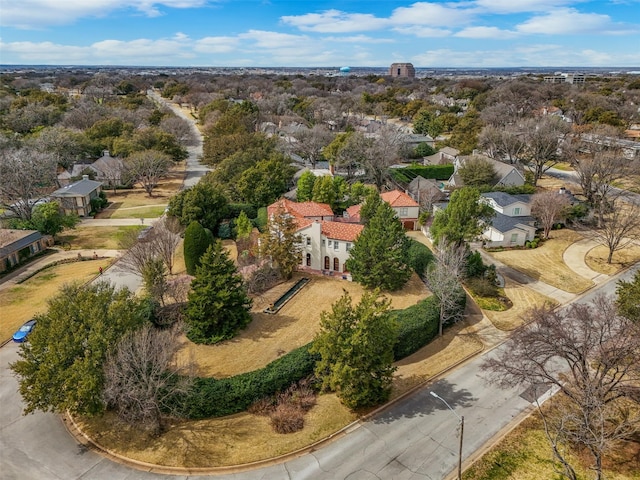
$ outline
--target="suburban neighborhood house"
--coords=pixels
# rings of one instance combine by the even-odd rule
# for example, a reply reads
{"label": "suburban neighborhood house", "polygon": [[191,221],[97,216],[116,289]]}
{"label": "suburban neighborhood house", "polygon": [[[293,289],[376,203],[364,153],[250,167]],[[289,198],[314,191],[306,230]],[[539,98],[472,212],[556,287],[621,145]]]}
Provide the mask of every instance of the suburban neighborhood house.
{"label": "suburban neighborhood house", "polygon": [[480,158],[487,161],[493,166],[496,173],[496,183],[492,186],[521,186],[525,184],[525,179],[523,175],[515,166],[496,160],[484,155],[475,154],[471,156],[457,156],[454,162],[454,172],[447,182],[452,187],[461,187],[465,184],[458,173],[459,169],[464,165],[466,160],[472,158]]}
{"label": "suburban neighborhood house", "polygon": [[101,191],[102,182],[89,180],[88,175],[83,175],[83,179],[74,183],[61,188],[53,192],[50,196],[53,199],[59,200],[61,207],[65,214],[70,214],[75,213],[81,217],[88,216],[92,209],[91,204],[91,200],[98,197]]}
{"label": "suburban neighborhood house", "polygon": [[22,230],[0,229],[0,272],[3,272],[14,267],[23,261],[45,249],[53,243],[51,236],[43,236],[40,232],[33,230]]}
{"label": "suburban neighborhood house", "polygon": [[76,163],[72,166],[71,171],[65,170],[58,174],[57,178],[60,185],[64,186],[68,185],[72,178],[78,178],[88,172],[93,172],[97,180],[110,187],[115,187],[122,184],[122,174],[124,170],[124,164],[121,158],[111,156],[109,150],[104,150],[103,155],[92,163]]}
{"label": "suburban neighborhood house", "polygon": [[393,209],[406,230],[418,230],[419,204],[408,195],[405,193],[398,190],[393,190],[380,194],[381,199],[388,203]]}
{"label": "suburban neighborhood house", "polygon": [[495,211],[495,215],[487,228],[482,235],[485,245],[490,248],[495,247],[502,247],[523,246],[526,242],[534,239],[536,231],[535,220],[531,215],[530,195],[512,195],[502,192],[490,192],[482,194],[483,199]]}
{"label": "suburban neighborhood house", "polygon": [[346,273],[345,263],[349,256],[349,251],[364,226],[359,224],[334,221],[334,214],[328,204],[313,202],[304,202],[298,203],[285,199],[281,199],[268,207],[267,210],[269,218],[281,211],[293,217],[298,225],[297,233],[301,236],[302,250],[301,265],[303,269],[313,271],[325,273]]}

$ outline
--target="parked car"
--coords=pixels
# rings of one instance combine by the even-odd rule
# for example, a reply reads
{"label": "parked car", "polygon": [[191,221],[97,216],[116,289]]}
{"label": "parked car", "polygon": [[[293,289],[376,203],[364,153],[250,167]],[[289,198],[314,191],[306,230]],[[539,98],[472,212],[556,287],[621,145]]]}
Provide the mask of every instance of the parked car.
{"label": "parked car", "polygon": [[13,341],[19,343],[27,341],[27,337],[33,329],[36,324],[36,319],[31,319],[22,325],[19,330],[14,333],[13,337]]}

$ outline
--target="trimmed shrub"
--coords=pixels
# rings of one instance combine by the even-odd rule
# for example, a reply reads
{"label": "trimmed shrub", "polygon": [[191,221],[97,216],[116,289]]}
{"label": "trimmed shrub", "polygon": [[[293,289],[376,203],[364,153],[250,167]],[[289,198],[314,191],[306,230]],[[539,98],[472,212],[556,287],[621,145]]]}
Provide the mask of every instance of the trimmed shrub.
{"label": "trimmed shrub", "polygon": [[184,235],[184,257],[186,269],[189,275],[195,275],[198,264],[199,266],[200,258],[211,244],[213,244],[213,236],[209,230],[203,228],[201,224],[196,221],[192,221],[186,229]]}
{"label": "trimmed shrub", "polygon": [[396,361],[401,359],[417,351],[425,345],[438,334],[439,320],[439,308],[435,297],[430,297],[414,305],[403,310],[396,310],[392,312],[399,326],[398,336],[398,340],[394,348],[394,357]]}
{"label": "trimmed shrub", "polygon": [[497,286],[487,278],[470,278],[467,282],[467,286],[472,292],[475,296],[484,297],[497,297],[499,292]]}
{"label": "trimmed shrub", "polygon": [[429,179],[446,180],[450,178],[454,170],[453,164],[435,165],[425,165],[413,164],[404,168],[398,168],[390,169],[390,173],[393,179],[399,182],[408,183],[418,176]]}
{"label": "trimmed shrub", "polygon": [[274,430],[278,433],[284,434],[291,433],[301,430],[304,426],[304,412],[299,408],[294,405],[287,403],[279,403],[275,409],[270,415],[271,424]]}
{"label": "trimmed shrub", "polygon": [[252,404],[262,398],[270,396],[289,387],[293,383],[303,378],[313,374],[315,364],[318,357],[309,353],[310,343],[293,351],[279,358],[261,369],[224,379],[204,378],[197,379],[191,392],[188,396],[182,399],[181,414],[187,418],[198,419],[231,415],[245,410]]}
{"label": "trimmed shrub", "polygon": [[428,265],[433,261],[434,257],[430,249],[425,245],[411,238],[407,254],[407,263],[421,278],[424,274]]}
{"label": "trimmed shrub", "polygon": [[243,210],[247,217],[251,219],[256,218],[258,214],[258,212],[255,206],[251,204],[237,203],[232,203],[228,205],[229,213],[229,218],[237,218]]}
{"label": "trimmed shrub", "polygon": [[254,224],[261,232],[264,231],[268,221],[267,208],[265,207],[260,207],[257,212],[257,216],[253,222]]}

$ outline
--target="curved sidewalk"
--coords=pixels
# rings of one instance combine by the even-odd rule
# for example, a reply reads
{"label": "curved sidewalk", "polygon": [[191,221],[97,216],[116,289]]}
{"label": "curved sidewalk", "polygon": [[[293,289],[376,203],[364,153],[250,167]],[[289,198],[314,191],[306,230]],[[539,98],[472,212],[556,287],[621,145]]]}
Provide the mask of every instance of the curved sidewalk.
{"label": "curved sidewalk", "polygon": [[596,285],[604,282],[611,277],[605,274],[600,273],[593,270],[587,265],[585,260],[586,256],[590,250],[600,245],[600,243],[590,238],[584,238],[568,246],[563,253],[563,260],[567,267],[580,276],[592,280]]}

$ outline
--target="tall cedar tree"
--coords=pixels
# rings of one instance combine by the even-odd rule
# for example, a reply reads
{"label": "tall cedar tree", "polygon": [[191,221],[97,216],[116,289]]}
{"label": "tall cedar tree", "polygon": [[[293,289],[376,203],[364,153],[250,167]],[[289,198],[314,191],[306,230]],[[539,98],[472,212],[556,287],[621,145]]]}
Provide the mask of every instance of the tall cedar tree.
{"label": "tall cedar tree", "polygon": [[360,303],[353,308],[351,298],[346,291],[343,296],[331,306],[333,311],[321,313],[321,330],[312,345],[311,351],[320,355],[320,359],[316,365],[316,374],[322,381],[322,387],[326,390],[336,391],[339,397],[347,407],[354,409],[380,404],[389,398],[394,368],[393,364],[393,347],[397,340],[398,327],[390,314],[390,301],[386,299],[378,299],[378,292],[368,292],[364,294]]}
{"label": "tall cedar tree", "polygon": [[201,264],[197,267],[195,278],[192,283],[192,289],[189,294],[185,316],[185,320],[188,338],[196,343],[213,344],[223,340],[231,338],[252,320],[249,312],[252,302],[248,296],[241,277],[238,273],[235,265],[220,241],[216,240],[214,244],[209,247],[201,259]]}
{"label": "tall cedar tree", "polygon": [[180,219],[180,223],[186,226],[195,221],[199,222],[203,227],[215,232],[221,219],[227,218],[229,211],[228,200],[220,189],[206,181],[201,181],[193,187],[183,191],[170,199],[169,206],[169,214]]}
{"label": "tall cedar tree", "polygon": [[184,257],[186,269],[189,275],[195,275],[196,273],[197,266],[200,265],[200,260],[202,256],[213,242],[213,236],[210,230],[203,228],[201,224],[193,220],[185,230],[184,239]]}
{"label": "tall cedar tree", "polygon": [[104,410],[102,395],[104,381],[103,366],[108,353],[113,350],[124,334],[140,326],[146,319],[146,309],[141,307],[141,301],[126,288],[118,289],[105,282],[85,286],[74,284],[65,285],[57,295],[49,300],[47,313],[37,317],[37,325],[29,337],[29,342],[22,344],[19,354],[21,358],[10,366],[19,378],[19,389],[25,404],[25,414],[38,410],[57,412],[69,411],[79,414],[98,414]]}
{"label": "tall cedar tree", "polygon": [[616,305],[619,314],[632,321],[640,324],[640,271],[636,271],[632,281],[628,281],[620,280],[617,285],[616,290],[617,298]]}
{"label": "tall cedar tree", "polygon": [[369,220],[367,225],[355,242],[350,252],[350,257],[346,263],[347,269],[351,272],[353,279],[368,288],[378,288],[391,291],[399,289],[408,281],[412,272],[408,262],[409,239],[405,234],[402,224],[398,219],[395,212],[387,202],[381,202],[375,213]]}
{"label": "tall cedar tree", "polygon": [[495,213],[491,207],[481,201],[479,190],[469,187],[465,187],[453,192],[446,208],[437,212],[430,229],[432,238],[436,244],[446,236],[447,241],[459,245],[472,240],[480,234]]}
{"label": "tall cedar tree", "polygon": [[298,227],[295,219],[281,209],[269,218],[268,225],[265,232],[261,237],[260,252],[263,257],[270,257],[272,261],[276,264],[280,271],[281,276],[286,279],[290,278],[297,267],[301,262],[301,241],[300,237],[296,232]]}

